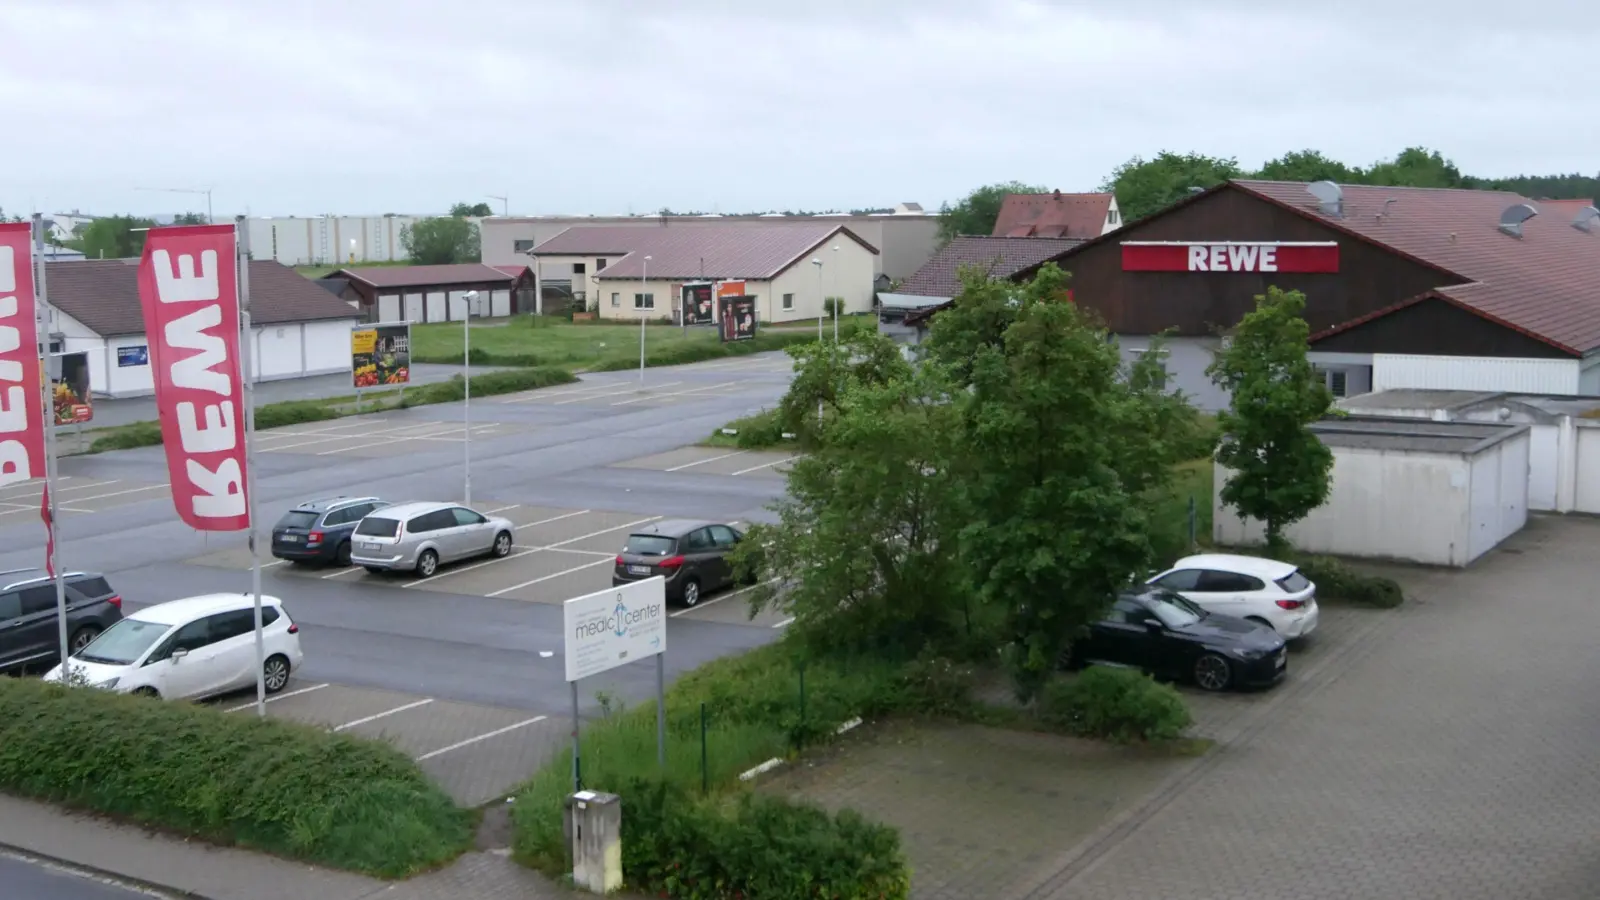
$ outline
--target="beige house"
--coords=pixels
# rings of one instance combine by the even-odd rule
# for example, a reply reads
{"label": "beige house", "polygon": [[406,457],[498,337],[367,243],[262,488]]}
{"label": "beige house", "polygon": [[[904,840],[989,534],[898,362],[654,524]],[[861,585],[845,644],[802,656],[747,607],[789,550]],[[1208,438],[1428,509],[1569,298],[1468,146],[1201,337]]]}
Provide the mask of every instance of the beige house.
{"label": "beige house", "polygon": [[697,282],[743,281],[745,294],[755,297],[758,322],[777,323],[816,320],[824,311],[824,297],[841,297],[843,314],[871,312],[878,250],[844,226],[820,222],[812,225],[658,227],[614,226],[574,226],[535,247],[530,255],[540,276],[569,277],[574,299],[606,319],[676,319],[684,285]]}

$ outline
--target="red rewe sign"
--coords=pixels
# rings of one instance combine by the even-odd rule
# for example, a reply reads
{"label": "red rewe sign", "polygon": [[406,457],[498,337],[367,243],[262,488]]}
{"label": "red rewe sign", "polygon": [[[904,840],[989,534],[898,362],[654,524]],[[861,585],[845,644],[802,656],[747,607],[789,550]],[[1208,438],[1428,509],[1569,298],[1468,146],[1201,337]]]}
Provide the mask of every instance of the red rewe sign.
{"label": "red rewe sign", "polygon": [[43,385],[37,330],[31,248],[31,225],[27,223],[0,223],[0,487],[44,476],[46,467]]}
{"label": "red rewe sign", "polygon": [[1333,274],[1339,272],[1339,245],[1335,242],[1123,242],[1122,247],[1122,270],[1132,272],[1225,272]]}
{"label": "red rewe sign", "polygon": [[148,233],[138,275],[139,294],[146,328],[154,385],[174,504],[182,521],[202,531],[237,531],[249,528],[246,488],[246,450],[239,336],[240,323],[234,226],[155,227]]}

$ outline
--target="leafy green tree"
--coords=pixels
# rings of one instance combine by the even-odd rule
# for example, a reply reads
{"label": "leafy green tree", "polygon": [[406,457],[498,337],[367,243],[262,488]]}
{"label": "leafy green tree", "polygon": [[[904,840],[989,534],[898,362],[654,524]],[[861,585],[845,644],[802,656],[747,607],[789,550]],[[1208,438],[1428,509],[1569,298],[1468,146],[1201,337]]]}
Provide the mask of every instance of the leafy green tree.
{"label": "leafy green tree", "polygon": [[1222,437],[1215,458],[1232,471],[1221,491],[1221,499],[1244,516],[1264,522],[1269,550],[1279,554],[1288,547],[1282,532],[1327,501],[1331,483],[1332,453],[1307,427],[1329,412],[1334,398],[1307,358],[1309,327],[1302,316],[1306,298],[1298,291],[1284,292],[1275,286],[1256,298],[1256,307],[1231,332],[1225,346],[1217,352],[1208,372],[1215,383],[1231,392],[1231,406],[1218,416]]}
{"label": "leafy green tree", "polygon": [[961,404],[967,452],[963,483],[968,524],[961,533],[962,551],[984,605],[1006,611],[1008,638],[1006,654],[1020,698],[1032,699],[1057,668],[1065,651],[1083,628],[1103,614],[1118,590],[1151,561],[1148,521],[1138,492],[1164,480],[1165,461],[1158,447],[1143,445],[1156,439],[1134,426],[1153,415],[1141,407],[1149,395],[1128,385],[1118,349],[1102,329],[1074,304],[1055,302],[1067,277],[1052,264],[1043,268],[1025,293],[999,344],[980,345],[973,361],[971,391]]}
{"label": "leafy green tree", "polygon": [[1455,188],[1467,186],[1458,168],[1438,152],[1421,147],[1412,147],[1404,150],[1393,159],[1376,163],[1367,170],[1367,183],[1377,185],[1434,188]]}
{"label": "leafy green tree", "polygon": [[83,253],[90,259],[132,258],[141,256],[147,230],[156,224],[152,219],[123,215],[96,218],[79,227],[74,240],[68,244]]}
{"label": "leafy green tree", "polygon": [[931,320],[928,336],[919,347],[924,357],[944,367],[954,382],[963,385],[970,385],[973,366],[979,351],[987,347],[998,347],[1023,306],[1040,302],[1067,302],[1067,282],[1070,276],[1057,270],[1059,277],[1035,278],[1020,284],[1009,280],[992,278],[981,267],[963,267],[959,272],[962,288],[949,307]]}
{"label": "leafy green tree", "polygon": [[1125,221],[1140,219],[1187,197],[1193,188],[1209,188],[1242,174],[1235,158],[1215,158],[1194,153],[1182,154],[1163,151],[1149,161],[1136,156],[1117,168],[1103,181],[1100,190],[1114,192],[1122,216]]}
{"label": "leafy green tree", "polygon": [[173,224],[181,226],[194,225],[201,225],[208,224],[208,218],[203,214],[195,212],[186,212],[174,216]]}
{"label": "leafy green tree", "polygon": [[1045,193],[1048,189],[1013,181],[982,186],[974,190],[953,206],[947,203],[941,206],[939,214],[939,235],[942,243],[947,243],[955,237],[961,235],[990,235],[993,231],[1006,196],[1012,194]]}
{"label": "leafy green tree", "polygon": [[401,229],[401,243],[411,261],[421,265],[476,262],[481,260],[480,237],[477,227],[467,219],[453,216],[425,218]]}
{"label": "leafy green tree", "polygon": [[1258,178],[1277,181],[1299,181],[1310,182],[1326,180],[1341,184],[1357,184],[1364,183],[1366,176],[1363,171],[1327,157],[1319,151],[1309,149],[1287,153],[1276,159],[1268,161],[1256,174]]}
{"label": "leafy green tree", "polygon": [[778,406],[778,419],[784,432],[794,433],[803,445],[815,445],[825,437],[817,419],[819,408],[825,422],[838,413],[844,394],[854,386],[874,386],[908,378],[912,369],[896,343],[875,331],[864,331],[853,334],[836,345],[831,340],[790,346],[786,351],[794,361],[795,376]]}
{"label": "leafy green tree", "polygon": [[464,203],[455,203],[451,208],[450,215],[454,217],[488,217],[494,215],[493,208],[486,202],[471,204]]}

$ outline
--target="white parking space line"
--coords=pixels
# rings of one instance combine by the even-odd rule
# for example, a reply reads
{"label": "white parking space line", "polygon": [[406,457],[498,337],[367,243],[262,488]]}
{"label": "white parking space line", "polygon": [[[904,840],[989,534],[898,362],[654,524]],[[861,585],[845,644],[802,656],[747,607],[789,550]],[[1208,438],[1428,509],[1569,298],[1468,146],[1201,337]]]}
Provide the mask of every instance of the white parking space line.
{"label": "white parking space line", "polygon": [[[317,691],[330,686],[327,682],[296,690],[267,697],[265,702],[270,703],[280,700]],[[256,706],[256,701],[252,701],[230,708],[224,711],[231,713],[253,708]]]}
{"label": "white parking space line", "polygon": [[542,548],[524,548],[513,552],[504,557],[499,557],[444,571],[440,571],[431,576],[414,580],[400,586],[409,588],[450,576],[460,574],[537,552]]}
{"label": "white parking space line", "polygon": [[612,391],[608,393],[598,393],[557,401],[556,405],[563,405],[611,396],[633,393],[643,390],[676,386],[683,383],[682,381],[650,385],[646,388],[636,384],[630,386],[625,389]]}
{"label": "white parking space line", "polygon": [[534,402],[555,397],[573,396],[601,391],[616,387],[617,381],[607,381],[598,383],[590,383],[582,386],[554,389],[540,389],[532,392],[527,396],[522,396],[503,399],[497,402],[508,404]]}
{"label": "white parking space line", "polygon": [[658,393],[626,400],[613,402],[611,406],[626,405],[648,401],[666,397],[676,397],[716,390],[728,387],[738,387],[738,382],[727,382],[678,391],[663,393]]}
{"label": "white parking space line", "polygon": [[718,455],[665,469],[666,472],[674,472],[690,468],[708,463],[741,455],[750,452],[746,450],[741,450]]}
{"label": "white parking space line", "polygon": [[361,718],[342,724],[331,729],[334,732],[339,732],[384,718],[402,712],[430,704],[434,701],[429,698],[403,705],[372,715]]}
{"label": "white parking space line", "polygon": [[168,484],[164,482],[159,484],[101,494],[94,495],[87,497],[73,497],[73,503],[80,503],[92,500],[102,499],[136,493],[146,491],[167,488]]}
{"label": "white parking space line", "polygon": [[517,508],[521,505],[519,504],[510,504],[512,505],[503,506],[483,511],[485,515],[498,513]]}
{"label": "white parking space line", "polygon": [[596,551],[550,546],[551,547],[535,548],[535,550],[549,552],[596,556],[614,557],[616,554],[609,552]]}
{"label": "white parking space line", "polygon": [[774,629],[777,629],[786,627],[794,622],[794,618],[789,618],[770,626]]}
{"label": "white parking space line", "polygon": [[261,568],[265,569],[286,564],[288,560],[278,559],[271,562],[261,564]]}
{"label": "white parking space line", "polygon": [[563,514],[529,523],[514,526],[515,530],[549,523],[582,515],[593,511],[586,509]]}
{"label": "white parking space line", "polygon": [[[0,496],[0,500],[10,501],[31,500],[37,500],[43,493],[43,485],[31,485],[22,487],[17,491]],[[120,482],[120,478],[100,481],[90,481],[67,486],[57,485],[54,492],[58,496],[68,492],[102,487]]]}
{"label": "white parking space line", "polygon": [[643,519],[610,528],[604,529],[548,545],[542,549],[554,549],[594,537],[612,532],[630,528],[662,519],[664,516],[653,516]]}
{"label": "white parking space line", "polygon": [[675,612],[669,613],[669,618],[679,617],[692,612],[703,609],[711,605],[746,594],[758,588],[774,583],[778,579],[772,579],[756,585],[748,586],[712,599],[702,601],[695,606],[682,609]]}
{"label": "white parking space line", "polygon": [[321,579],[326,580],[364,571],[361,566],[353,566],[331,573],[319,576]]}
{"label": "white parking space line", "polygon": [[800,458],[797,456],[792,456],[737,471],[730,473],[735,476],[776,466]]}
{"label": "white parking space line", "polygon": [[419,756],[415,758],[418,763],[464,747],[543,721],[548,717],[541,715],[483,734],[479,735]]}
{"label": "white parking space line", "polygon": [[[420,434],[404,435],[371,435],[384,443],[424,440],[447,440],[460,441],[464,438],[443,438],[442,435],[453,434],[462,426],[452,424],[439,430]],[[315,455],[331,455],[351,452],[358,449],[363,449],[371,446],[371,440],[353,445],[320,452]],[[487,423],[482,425],[475,425],[470,429],[474,434],[493,430],[499,427],[499,423]],[[360,435],[364,440],[369,435]],[[438,425],[443,423],[432,423]]]}
{"label": "white parking space line", "polygon": [[503,589],[486,594],[487,597],[495,597],[516,590],[597,566],[613,564],[613,560],[608,558],[593,561],[588,563],[564,570]]}
{"label": "white parking space line", "polygon": [[[350,428],[362,423],[348,423],[330,428],[299,432],[286,432],[270,433],[260,436],[268,440],[278,437],[308,437],[308,440],[281,442],[273,442],[259,448],[265,451],[281,451],[293,448],[356,438],[382,437],[417,428],[419,424],[413,423],[390,429],[383,429],[352,432],[342,432],[337,429]],[[436,426],[436,422],[419,423],[421,427]]]}

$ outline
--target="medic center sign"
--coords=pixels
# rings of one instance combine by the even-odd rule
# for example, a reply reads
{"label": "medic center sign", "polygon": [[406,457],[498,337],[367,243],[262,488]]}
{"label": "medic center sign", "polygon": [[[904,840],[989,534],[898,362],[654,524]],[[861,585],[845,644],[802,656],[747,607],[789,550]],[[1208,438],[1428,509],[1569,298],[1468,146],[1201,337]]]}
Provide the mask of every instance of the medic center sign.
{"label": "medic center sign", "polygon": [[1339,272],[1339,245],[1335,242],[1129,242],[1122,243],[1122,269],[1126,272],[1224,272],[1247,273],[1335,274]]}
{"label": "medic center sign", "polygon": [[563,605],[564,645],[566,680],[572,682],[665,652],[667,612],[663,577],[655,576],[566,601]]}

